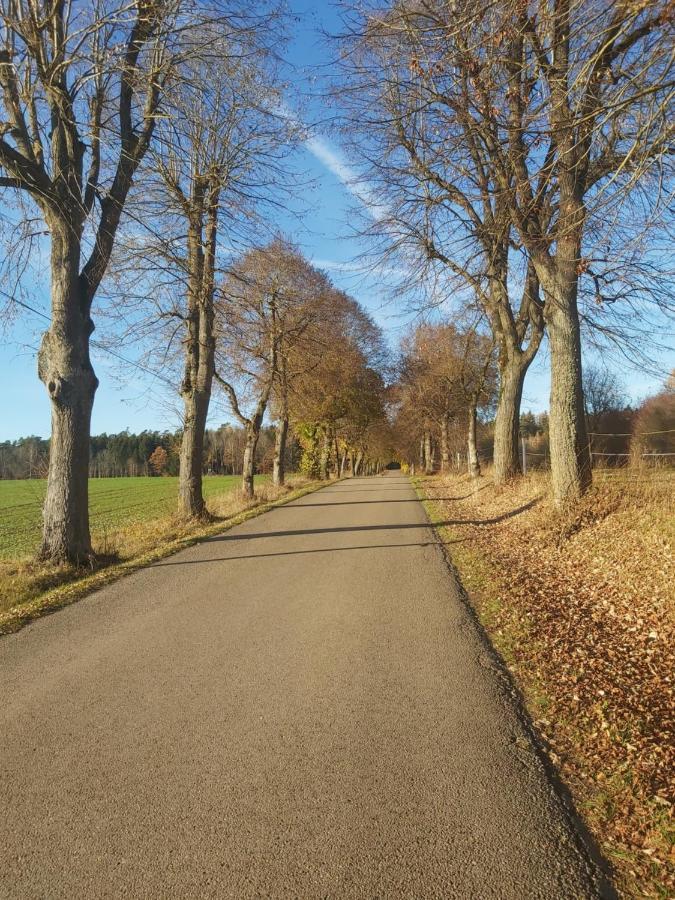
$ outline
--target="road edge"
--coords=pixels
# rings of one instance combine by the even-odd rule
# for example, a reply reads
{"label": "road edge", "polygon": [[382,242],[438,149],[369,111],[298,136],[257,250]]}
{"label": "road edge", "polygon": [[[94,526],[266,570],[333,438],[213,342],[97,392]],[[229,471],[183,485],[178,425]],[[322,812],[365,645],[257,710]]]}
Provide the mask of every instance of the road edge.
{"label": "road edge", "polygon": [[408,476],[411,485],[422,506],[429,527],[456,588],[458,598],[468,615],[483,647],[490,659],[492,671],[513,705],[519,722],[531,745],[532,750],[540,762],[551,787],[556,796],[578,848],[589,869],[596,877],[599,898],[603,900],[621,900],[613,881],[611,864],[603,855],[594,837],[576,807],[572,794],[549,756],[547,748],[536,728],[522,692],[515,681],[504,660],[494,646],[463,583],[460,573],[452,558],[448,545],[440,532],[432,507],[433,499],[426,496],[423,489],[423,482],[416,476]]}

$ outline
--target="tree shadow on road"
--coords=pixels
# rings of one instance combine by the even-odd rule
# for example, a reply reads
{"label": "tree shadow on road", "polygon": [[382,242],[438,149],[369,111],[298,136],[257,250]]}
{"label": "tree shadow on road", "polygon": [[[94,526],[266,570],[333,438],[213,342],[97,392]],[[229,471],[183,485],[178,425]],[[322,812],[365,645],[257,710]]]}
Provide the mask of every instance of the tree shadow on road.
{"label": "tree shadow on road", "polygon": [[[260,559],[324,553],[341,553],[350,551],[371,550],[391,550],[435,546],[438,546],[438,541],[422,541],[422,542],[375,544],[340,547],[333,546],[320,548],[304,549],[266,553],[254,553],[235,556],[217,557],[205,559],[165,561],[158,562],[152,567],[194,565],[202,565],[212,563],[230,562],[239,560]],[[466,539],[456,539],[444,543],[462,543]]]}
{"label": "tree shadow on road", "polygon": [[355,493],[360,494],[372,492],[381,493],[389,493],[393,492],[410,494],[410,485],[403,485],[395,487],[361,488],[363,489],[344,489],[338,484],[333,485],[327,484],[325,488],[334,487],[334,491],[330,491],[331,495],[338,494],[351,494]]}
{"label": "tree shadow on road", "polygon": [[[363,500],[350,500],[331,502],[312,502],[300,504],[288,504],[284,506],[277,507],[269,512],[283,512],[286,510],[304,510],[310,508],[344,506],[371,504],[418,504],[420,501],[416,498],[406,498],[403,499]],[[465,499],[461,497],[434,497],[433,500],[444,501],[449,501]]]}
{"label": "tree shadow on road", "polygon": [[[410,523],[366,525],[352,525],[323,528],[272,531],[248,533],[228,533],[208,538],[205,543],[229,541],[241,541],[262,538],[290,537],[317,534],[331,534],[382,531],[393,531],[429,528],[428,523],[412,522]],[[449,519],[433,523],[435,527],[440,527],[466,525],[492,525],[516,516],[530,509],[539,502],[541,498],[537,497],[520,507],[490,519]]]}

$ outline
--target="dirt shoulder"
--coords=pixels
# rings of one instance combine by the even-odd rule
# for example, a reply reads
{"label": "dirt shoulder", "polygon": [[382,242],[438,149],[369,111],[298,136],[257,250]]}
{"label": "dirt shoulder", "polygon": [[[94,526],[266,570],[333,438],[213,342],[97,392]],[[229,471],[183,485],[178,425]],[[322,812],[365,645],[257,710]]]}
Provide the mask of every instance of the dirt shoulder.
{"label": "dirt shoulder", "polygon": [[417,479],[418,490],[427,498],[427,508],[489,635],[523,692],[532,718],[598,843],[615,868],[617,880],[626,897],[667,897],[675,893],[675,851],[673,821],[675,754],[675,605],[672,549],[675,532],[673,481],[663,477],[602,480],[573,513],[555,513],[544,476],[536,474],[497,490],[488,476],[474,483],[460,476]]}

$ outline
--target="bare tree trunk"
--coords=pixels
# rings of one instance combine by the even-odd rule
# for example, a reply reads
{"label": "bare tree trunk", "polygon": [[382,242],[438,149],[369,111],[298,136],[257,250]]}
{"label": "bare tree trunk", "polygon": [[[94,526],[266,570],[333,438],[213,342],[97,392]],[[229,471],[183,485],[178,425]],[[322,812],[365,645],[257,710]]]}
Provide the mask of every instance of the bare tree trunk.
{"label": "bare tree trunk", "polygon": [[529,362],[524,362],[521,357],[512,355],[502,363],[500,376],[499,397],[495,421],[494,442],[494,479],[496,484],[502,484],[521,473],[521,468],[518,447],[522,393],[525,375],[529,366]]}
{"label": "bare tree trunk", "polygon": [[559,506],[581,496],[589,487],[592,479],[590,454],[586,427],[583,396],[580,331],[576,299],[577,281],[561,277],[552,294],[547,316],[551,361],[551,385],[549,426],[552,482],[555,503]]}
{"label": "bare tree trunk", "polygon": [[279,422],[276,429],[275,440],[275,446],[273,464],[273,484],[277,486],[282,486],[285,481],[285,461],[286,445],[289,423],[287,415],[284,415]]}
{"label": "bare tree trunk", "polygon": [[276,369],[275,356],[276,345],[273,338],[271,357],[271,374],[260,395],[253,415],[249,418],[245,417],[241,412],[234,389],[216,370],[214,374],[219,383],[224,387],[230,399],[233,412],[244,428],[245,434],[245,440],[242,467],[242,492],[245,497],[250,499],[254,497],[255,454],[263,421],[273,384]]}
{"label": "bare tree trunk", "polygon": [[361,466],[363,459],[363,454],[360,450],[357,454],[356,459],[354,465],[354,475],[356,476],[360,473]]}
{"label": "bare tree trunk", "polygon": [[471,403],[469,407],[468,418],[468,438],[467,442],[468,446],[467,456],[468,462],[468,472],[471,477],[479,477],[481,474],[480,464],[477,451],[476,426],[477,415],[475,403]]}
{"label": "bare tree trunk", "polygon": [[502,484],[521,473],[518,449],[521,404],[524,380],[529,367],[539,349],[544,330],[543,312],[540,294],[540,283],[534,261],[529,262],[518,314],[514,319],[507,283],[508,264],[506,256],[507,248],[503,247],[504,254],[501,265],[496,268],[490,294],[491,316],[491,327],[499,348],[499,395],[495,421],[494,444],[494,479],[496,484]]}
{"label": "bare tree trunk", "polygon": [[[202,477],[204,450],[204,439],[215,368],[215,346],[213,294],[218,215],[218,194],[217,189],[206,204],[200,184],[194,189],[192,199],[194,215],[190,221],[187,237],[187,258],[189,267],[187,337],[185,344],[185,370],[181,390],[184,402],[184,423],[180,457],[179,480],[179,515],[185,519],[207,517],[202,487]],[[206,228],[204,233],[204,218],[206,218]]]}
{"label": "bare tree trunk", "polygon": [[56,562],[84,563],[92,557],[88,504],[89,447],[91,414],[98,382],[89,357],[89,340],[94,327],[88,312],[89,306],[83,295],[84,287],[79,276],[80,247],[78,238],[69,236],[55,226],[51,230],[52,325],[43,336],[38,358],[38,373],[47,390],[50,399],[52,428],[47,489],[43,513],[44,527],[39,557]]}
{"label": "bare tree trunk", "polygon": [[432,439],[431,431],[427,430],[424,435],[424,468],[426,474],[431,474],[433,471],[434,462],[433,458]]}
{"label": "bare tree trunk", "polygon": [[449,426],[448,416],[443,416],[440,423],[440,444],[441,466],[441,472],[445,473],[449,471],[450,460],[449,449],[449,438],[448,434]]}
{"label": "bare tree trunk", "polygon": [[328,480],[328,471],[331,452],[332,440],[332,431],[330,426],[326,425],[324,428],[323,440],[320,459],[320,465],[319,474],[320,480]]}
{"label": "bare tree trunk", "polygon": [[254,497],[255,454],[257,446],[259,434],[259,428],[255,428],[254,424],[250,424],[246,426],[246,438],[243,458],[242,477],[242,492],[246,498],[251,499]]}
{"label": "bare tree trunk", "polygon": [[340,477],[344,477],[348,455],[346,451],[342,454],[339,471]]}
{"label": "bare tree trunk", "polygon": [[202,488],[204,437],[210,397],[210,390],[192,390],[184,394],[184,421],[180,455],[179,480],[179,515],[185,519],[206,517],[206,510]]}

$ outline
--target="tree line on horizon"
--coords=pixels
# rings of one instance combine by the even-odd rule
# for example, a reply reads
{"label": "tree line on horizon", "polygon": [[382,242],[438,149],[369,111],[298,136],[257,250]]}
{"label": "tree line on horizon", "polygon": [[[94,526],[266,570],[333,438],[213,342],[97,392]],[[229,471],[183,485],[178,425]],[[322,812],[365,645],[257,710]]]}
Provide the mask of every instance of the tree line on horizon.
{"label": "tree line on horizon", "polygon": [[[675,373],[671,374],[662,390],[631,406],[618,376],[589,366],[585,371],[586,416],[592,452],[600,457],[604,466],[621,466],[646,454],[667,463],[675,452]],[[457,415],[458,408],[443,422],[429,417],[430,406],[418,406],[416,418],[400,406],[400,383],[389,384],[385,399],[387,423],[379,423],[379,466],[393,460],[426,471],[445,471],[472,465],[469,442],[470,438],[477,457],[472,464],[480,470],[482,460],[491,460],[494,450],[495,411],[481,406],[478,410],[475,437],[470,435],[470,423]],[[89,478],[130,477],[179,474],[182,432],[147,430],[137,433],[128,431],[91,436]],[[245,429],[232,423],[204,430],[203,475],[242,475],[246,439]],[[48,470],[49,439],[30,436],[0,443],[0,480],[46,478]],[[534,413],[528,410],[519,415],[519,436],[527,443],[531,467],[546,469],[550,455],[549,412]],[[287,440],[285,470],[320,475],[321,458],[320,443],[307,438],[307,426],[300,426],[300,437],[291,429]],[[277,434],[275,425],[262,426],[255,459],[256,472],[269,475],[273,472]],[[356,456],[351,460],[347,445],[338,439],[338,450],[326,459],[335,475],[356,468]],[[166,453],[162,470],[153,469],[150,460],[159,447]]]}
{"label": "tree line on horizon", "polygon": [[[90,446],[89,478],[98,478],[151,476],[156,474],[179,475],[181,430],[169,431],[146,430],[136,433],[126,430],[119,433],[91,435]],[[49,459],[49,439],[32,435],[12,441],[0,442],[0,479],[47,478]],[[241,475],[246,432],[239,426],[227,424],[205,430],[203,468],[204,474]],[[256,472],[271,473],[275,439],[275,427],[267,425],[262,428],[256,455]],[[287,450],[287,465],[290,472],[298,469],[301,452],[300,446],[293,435]],[[165,451],[166,461],[160,472],[154,471],[150,461],[158,447]]]}

